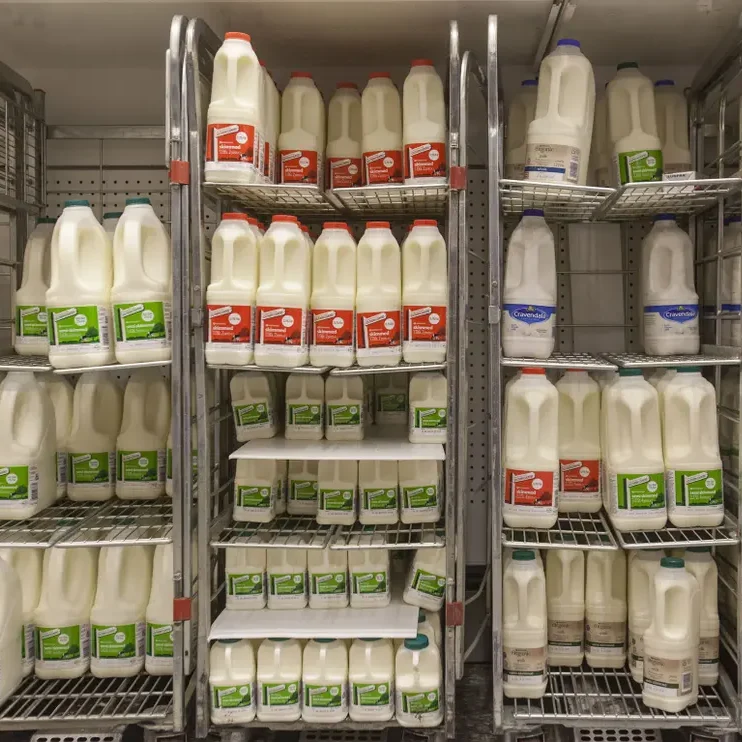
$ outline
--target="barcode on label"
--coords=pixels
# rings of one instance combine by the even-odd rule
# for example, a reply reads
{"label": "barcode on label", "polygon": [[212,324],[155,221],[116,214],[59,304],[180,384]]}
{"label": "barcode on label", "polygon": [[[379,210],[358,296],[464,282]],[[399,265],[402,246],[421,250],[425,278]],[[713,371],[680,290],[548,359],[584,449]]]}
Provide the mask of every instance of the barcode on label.
{"label": "barcode on label", "polygon": [[691,692],[692,688],[692,672],[686,672],[681,675],[681,693],[687,693]]}

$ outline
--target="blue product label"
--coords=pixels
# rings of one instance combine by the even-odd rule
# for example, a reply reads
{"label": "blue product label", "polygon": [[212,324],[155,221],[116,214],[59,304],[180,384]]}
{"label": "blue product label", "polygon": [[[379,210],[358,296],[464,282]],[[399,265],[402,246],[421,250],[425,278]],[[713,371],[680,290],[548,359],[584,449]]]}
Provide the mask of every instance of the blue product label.
{"label": "blue product label", "polygon": [[556,312],[556,306],[550,306],[530,304],[503,304],[504,311],[512,317],[512,318],[530,325],[538,323],[547,322]]}
{"label": "blue product label", "polygon": [[681,305],[676,304],[672,305],[658,305],[646,306],[644,310],[646,314],[657,313],[663,320],[681,323],[691,322],[697,319],[699,314],[699,306],[696,304],[687,304]]}
{"label": "blue product label", "polygon": [[721,305],[722,311],[727,312],[734,312],[738,313],[742,310],[742,305],[738,304],[727,304],[725,303]]}

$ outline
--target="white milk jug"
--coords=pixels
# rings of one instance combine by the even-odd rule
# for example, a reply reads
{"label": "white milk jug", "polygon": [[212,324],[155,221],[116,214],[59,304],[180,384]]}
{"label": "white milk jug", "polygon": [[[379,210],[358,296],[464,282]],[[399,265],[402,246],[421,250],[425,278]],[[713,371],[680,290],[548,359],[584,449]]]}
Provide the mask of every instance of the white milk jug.
{"label": "white milk jug", "polygon": [[406,639],[403,646],[397,652],[395,662],[395,696],[396,718],[399,724],[404,727],[437,727],[443,722],[443,685],[441,656],[437,646],[430,643],[427,636],[419,635],[413,639]]}
{"label": "white milk jug", "polygon": [[445,443],[447,439],[447,425],[448,421],[447,410],[447,381],[442,372],[420,372],[412,375],[409,388],[409,440],[414,443]]}
{"label": "white milk jug", "polygon": [[172,675],[174,659],[173,626],[174,571],[173,562],[173,544],[161,544],[156,546],[153,559],[151,590],[145,614],[145,671],[150,675]]}
{"label": "white milk jug", "polygon": [[613,161],[617,185],[633,182],[661,181],[663,170],[663,155],[657,129],[654,88],[651,81],[639,71],[637,62],[626,62],[618,65],[616,75],[607,86],[609,129],[613,145]]}
{"label": "white milk jug", "polygon": [[403,88],[403,125],[404,171],[405,183],[416,185],[433,185],[446,183],[446,113],[443,84],[430,59],[417,59],[412,61],[410,71],[405,80]]}
{"label": "white milk jug", "polygon": [[251,371],[234,374],[230,382],[230,391],[232,411],[234,419],[237,440],[241,442],[261,438],[270,438],[275,436],[278,431],[278,423],[279,411],[276,398],[275,387],[271,384],[269,374]]}
{"label": "white milk jug", "polygon": [[328,376],[326,381],[325,390],[326,410],[325,414],[326,426],[326,438],[333,441],[344,440],[363,440],[366,426],[364,418],[364,388],[361,376]]}
{"label": "white milk jug", "polygon": [[101,221],[101,223],[109,237],[112,244],[115,230],[119,220],[123,213],[124,212],[118,211],[113,212],[105,212]]}
{"label": "white milk jug", "polygon": [[360,460],[358,464],[359,522],[364,525],[383,524],[393,524],[399,522],[399,480],[398,467],[402,462],[383,460]]}
{"label": "white milk jug", "polygon": [[65,549],[53,547],[44,551],[42,587],[40,600],[34,614],[35,636],[35,674],[41,679],[73,678],[80,677],[88,670],[90,663],[90,615],[95,596],[98,554],[98,549],[83,548]]}
{"label": "white milk jug", "polygon": [[290,440],[321,440],[324,435],[325,382],[322,376],[315,374],[290,374],[286,382],[285,397],[285,439]]}
{"label": "white milk jug", "polygon": [[254,341],[254,309],[258,278],[258,242],[244,214],[225,213],[213,236],[211,281],[206,292],[208,326],[205,353],[207,363],[219,365],[246,365],[252,362]]}
{"label": "white milk jug", "polygon": [[328,128],[326,153],[328,173],[328,188],[357,187],[363,185],[362,136],[362,113],[361,98],[356,84],[352,82],[339,82],[328,106]]}
{"label": "white milk jug", "polygon": [[671,713],[677,713],[695,703],[698,697],[698,651],[700,615],[700,592],[698,583],[693,575],[684,568],[684,560],[676,557],[664,557],[654,579],[653,603],[654,611],[652,622],[644,635],[644,667],[642,699],[645,705]]}
{"label": "white milk jug", "polygon": [[344,721],[348,715],[348,651],[344,640],[326,638],[309,639],[304,648],[303,659],[302,688],[303,692],[302,719],[309,723],[336,723]]}
{"label": "white milk jug", "polygon": [[546,593],[548,624],[547,662],[551,666],[581,667],[584,656],[585,602],[585,560],[584,551],[571,549],[551,549],[546,552]]}
{"label": "white milk jug", "polygon": [[374,420],[379,426],[392,425],[405,425],[408,421],[408,408],[409,376],[404,373],[392,373],[373,376],[374,392]]}
{"label": "white milk jug", "polygon": [[415,555],[409,570],[403,596],[405,602],[432,611],[440,610],[443,605],[446,586],[446,554],[444,548],[424,548],[415,550]]}
{"label": "white milk jug", "polygon": [[297,721],[301,717],[302,695],[301,691],[302,675],[302,645],[298,639],[268,638],[260,644],[257,660],[257,716],[259,721],[280,721],[284,722]]}
{"label": "white milk jug", "polygon": [[[0,553],[0,559],[13,568],[20,581],[20,589],[22,596],[22,617],[21,648],[23,676],[28,676],[33,672],[35,657],[35,637],[34,614],[38,606],[41,594],[42,582],[42,569],[44,550],[32,548],[1,548]],[[2,603],[13,608],[17,606],[17,592],[3,594],[4,588],[0,588],[2,596]],[[3,668],[12,667],[13,661],[8,666],[3,658]],[[2,622],[3,626],[7,620],[7,615]],[[6,588],[8,583],[4,581]],[[0,698],[4,695],[0,692]]]}
{"label": "white milk jug", "polygon": [[627,626],[627,577],[626,556],[622,550],[588,551],[587,558],[585,598],[586,602],[586,648],[585,655],[588,665],[592,668],[622,668],[626,662],[627,650],[626,630]]}
{"label": "white milk jug", "polygon": [[287,494],[288,496],[287,511],[289,515],[315,515],[317,511],[318,489],[318,461],[314,460],[303,461],[299,460],[290,460],[288,464]]}
{"label": "white milk jug", "polygon": [[124,393],[122,424],[116,446],[116,495],[122,499],[154,499],[164,494],[165,480],[167,435],[170,429],[170,390],[168,381],[156,370],[137,370],[131,374]]}
{"label": "white milk jug", "polygon": [[613,147],[609,130],[608,107],[607,96],[602,94],[596,99],[592,151],[595,185],[601,187],[614,187],[615,176],[612,165]]}
{"label": "white milk jug", "polygon": [[535,553],[531,550],[515,550],[506,565],[503,577],[503,653],[504,657],[503,682],[503,692],[507,698],[541,698],[545,692],[547,681],[547,622],[546,587],[543,567],[537,562]]}
{"label": "white milk jug", "polygon": [[657,128],[663,155],[663,173],[683,172],[692,170],[689,142],[689,131],[688,108],[686,99],[682,92],[676,89],[674,80],[665,79],[656,81],[654,86]]}
{"label": "white milk jug", "polygon": [[281,124],[281,132],[278,139],[279,175],[279,182],[285,184],[294,183],[323,185],[323,178],[325,139],[325,110],[323,98],[313,81],[311,74],[304,72],[292,72],[291,78],[282,95]]}
{"label": "white milk jug", "polygon": [[343,550],[326,549],[307,549],[307,561],[309,585],[309,607],[314,609],[341,608],[347,607],[349,598],[348,573],[348,563],[347,552]]}
{"label": "white milk jug", "polygon": [[538,93],[535,116],[528,128],[525,176],[526,180],[564,182],[582,185],[586,183],[594,117],[595,89],[593,70],[589,60],[581,53],[579,41],[567,38],[558,40],[556,49],[544,58],[540,67],[538,81]]}
{"label": "white milk jug", "polygon": [[144,668],[145,642],[145,614],[151,587],[153,549],[147,546],[135,545],[134,546],[101,548],[99,554],[96,596],[91,613],[91,672],[96,677],[130,677],[138,674]]}
{"label": "white milk jug", "polygon": [[644,664],[644,634],[651,623],[654,612],[654,577],[660,566],[660,561],[666,554],[661,550],[637,550],[629,552],[628,565],[628,596],[629,668],[634,681],[640,684],[643,680]]}
{"label": "white milk jug", "polygon": [[357,254],[357,291],[356,300],[357,334],[357,361],[359,366],[384,365],[396,365],[402,360],[401,335],[401,314],[402,304],[401,281],[401,252],[397,241],[391,231],[389,222],[367,222],[365,232],[358,245]]}
{"label": "white milk jug", "polygon": [[49,355],[49,345],[47,331],[48,327],[46,305],[46,295],[50,281],[50,252],[52,236],[56,219],[45,217],[39,219],[26,244],[23,256],[23,266],[21,286],[15,291],[15,319],[13,339],[13,347],[18,355]]}
{"label": "white milk jug", "polygon": [[[734,471],[738,471],[739,465],[739,431],[737,423],[723,415],[719,419],[719,431],[721,452],[724,463]],[[721,405],[733,410],[740,410],[740,380],[738,367],[732,366],[725,370],[722,375],[720,401]]]}
{"label": "white milk jug", "polygon": [[405,524],[422,523],[436,523],[442,515],[443,501],[443,490],[442,465],[440,461],[420,460],[398,461],[400,505],[400,521]]}
{"label": "white milk jug", "polygon": [[112,245],[86,200],[65,202],[65,208],[54,229],[51,246],[51,276],[49,289],[46,295],[50,363],[56,368],[84,367],[108,364],[114,362],[114,352],[110,329],[110,304],[113,275]]}
{"label": "white milk jug", "polygon": [[448,285],[447,268],[448,256],[444,239],[435,220],[417,219],[402,247],[403,360],[409,363],[429,362],[442,363],[446,358]]}
{"label": "white milk jug", "polygon": [[54,503],[57,495],[56,474],[56,438],[54,409],[50,398],[44,387],[31,372],[9,372],[0,385],[0,446],[0,518],[24,521]]}
{"label": "white milk jug", "polygon": [[240,522],[266,523],[273,520],[277,511],[277,502],[282,493],[284,462],[270,459],[240,459],[236,463],[234,489],[233,520]]}
{"label": "white milk jug", "polygon": [[679,367],[676,374],[663,390],[663,445],[668,513],[671,524],[680,527],[712,527],[721,525],[724,518],[724,506],[722,464],[719,447],[716,408],[716,393],[712,384],[702,377],[699,367]]}
{"label": "white milk jug", "polygon": [[350,648],[349,657],[349,686],[350,704],[349,715],[351,720],[356,722],[379,721],[389,721],[394,713],[394,653],[391,639],[366,639],[360,638],[354,640]]}
{"label": "white milk jug", "polygon": [[602,507],[601,478],[602,458],[600,434],[600,391],[598,383],[591,379],[586,371],[568,370],[556,385],[559,396],[559,490],[558,503],[560,512],[598,512]]}
{"label": "white milk jug", "polygon": [[654,226],[642,243],[643,298],[644,314],[643,331],[645,352],[650,355],[694,354],[699,352],[699,299],[694,287],[694,255],[692,243],[688,234],[678,227],[674,215],[662,214],[655,218]]}
{"label": "white milk jug", "polygon": [[528,129],[535,116],[538,87],[538,79],[526,79],[521,82],[521,88],[508,107],[507,132],[505,148],[504,177],[508,179],[524,180]]}
{"label": "white milk jug", "polygon": [[658,392],[643,378],[641,369],[620,369],[618,380],[604,391],[604,446],[607,475],[607,509],[613,524],[619,531],[658,530],[665,526],[667,518]]}
{"label": "white milk jug", "polygon": [[503,520],[510,527],[551,528],[556,522],[559,473],[558,434],[558,393],[555,387],[547,378],[543,369],[535,368],[524,368],[520,377],[509,386],[506,396],[503,451],[504,481],[503,485],[504,501]]}
{"label": "white milk jug", "polygon": [[357,507],[358,475],[358,462],[351,460],[321,460],[318,465],[318,501],[316,519],[319,524],[332,524],[351,525],[356,521]]}
{"label": "white milk jug", "polygon": [[362,549],[349,550],[348,561],[350,584],[350,604],[351,608],[384,607],[390,603],[390,587],[389,552],[384,549]]}
{"label": "white milk jug", "polygon": [[268,183],[277,183],[277,178],[276,168],[278,139],[280,132],[281,106],[281,95],[273,78],[262,62],[260,63],[264,70],[264,87],[265,99],[263,129],[264,133],[264,153],[263,176]]}
{"label": "white milk jug", "polygon": [[225,33],[224,42],[214,58],[211,98],[207,116],[205,179],[211,182],[242,183],[260,182],[259,164],[261,156],[261,134],[264,121],[261,68],[249,35],[235,32]]}
{"label": "white milk jug", "polygon": [[266,568],[267,558],[266,549],[241,547],[226,548],[225,563],[226,603],[226,609],[248,610],[263,609],[266,604],[267,591]]}
{"label": "white milk jug", "polygon": [[3,670],[0,680],[0,704],[4,703],[20,685],[24,675],[24,659],[22,655],[25,650],[26,645],[25,641],[19,641],[19,637],[25,637],[22,601],[18,599],[22,591],[21,578],[14,568],[0,557],[0,660]]}
{"label": "white milk jug", "polygon": [[[421,608],[421,615],[424,615],[426,623],[429,625],[432,631],[434,640],[440,649],[441,649],[443,640],[441,620],[441,611],[431,612]],[[423,624],[419,622],[418,627],[420,628]]]}
{"label": "white milk jug", "polygon": [[399,183],[403,183],[403,157],[402,116],[400,95],[388,72],[375,72],[370,74],[368,82],[362,94],[362,129],[363,179],[365,185],[373,185]]}
{"label": "white milk jug", "polygon": [[325,222],[322,231],[312,252],[312,292],[310,300],[312,327],[309,358],[313,366],[327,366],[348,367],[352,365],[355,355],[356,245],[344,222]]}
{"label": "white milk jug", "polygon": [[250,639],[216,641],[211,646],[209,658],[209,682],[211,697],[211,711],[210,716],[212,723],[219,725],[239,724],[248,723],[254,720],[257,706],[256,659],[254,649]]}
{"label": "white milk jug", "polygon": [[710,552],[710,547],[688,547],[684,556],[686,570],[696,578],[700,592],[700,640],[698,650],[698,684],[705,686],[712,686],[717,684],[719,677],[719,625],[718,602],[718,572],[716,563]]}
{"label": "white milk jug", "polygon": [[266,567],[268,583],[268,597],[267,604],[269,609],[299,609],[307,607],[307,550],[292,548],[272,548],[267,550],[267,558]]}
{"label": "white milk jug", "polygon": [[74,390],[71,384],[63,377],[51,374],[39,376],[39,381],[49,394],[54,410],[56,437],[56,499],[61,499],[67,493],[68,473],[67,463],[71,429]]}
{"label": "white milk jug", "polygon": [[123,402],[122,391],[114,379],[105,372],[90,371],[81,375],[76,384],[73,398],[72,419],[68,445],[68,497],[74,501],[108,500],[113,496],[116,471],[116,441],[121,425]]}
{"label": "white milk jug", "polygon": [[510,238],[506,257],[502,324],[502,344],[505,355],[513,357],[548,358],[553,351],[556,313],[556,265],[554,236],[544,219],[544,211],[537,209],[526,209],[520,222]]}
{"label": "white milk jug", "polygon": [[[742,251],[742,216],[731,216],[725,220],[725,225],[722,251],[734,255],[722,261],[722,275],[721,308],[724,313],[729,313],[731,319],[722,319],[722,344],[738,347],[742,346],[742,322],[739,317],[742,309],[742,257],[732,253]],[[714,262],[705,266],[704,276],[709,276],[715,288],[716,282],[716,266]],[[704,306],[708,303],[704,298]],[[716,307],[714,305],[713,310],[715,314]]]}
{"label": "white milk jug", "polygon": [[307,315],[311,290],[311,257],[310,250],[298,226],[296,216],[277,215],[272,218],[271,225],[259,245],[260,280],[256,294],[256,328],[254,357],[257,365],[268,366],[291,367],[304,365],[308,359]]}
{"label": "white milk jug", "polygon": [[124,363],[170,360],[172,353],[172,265],[169,235],[155,213],[148,198],[130,198],[118,223],[113,242],[114,276],[111,298],[115,335],[115,352],[117,362]]}

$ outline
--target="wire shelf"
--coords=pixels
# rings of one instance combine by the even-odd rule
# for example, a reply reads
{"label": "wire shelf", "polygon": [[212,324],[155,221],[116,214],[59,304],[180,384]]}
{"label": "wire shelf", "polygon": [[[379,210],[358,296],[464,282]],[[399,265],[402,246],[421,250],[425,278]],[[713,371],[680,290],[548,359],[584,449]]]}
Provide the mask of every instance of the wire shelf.
{"label": "wire shelf", "polygon": [[590,353],[572,352],[555,352],[547,359],[537,359],[513,357],[504,357],[500,360],[503,366],[520,368],[528,367],[571,369],[577,369],[607,371],[617,370],[617,366],[610,361]]}
{"label": "wire shelf", "polygon": [[344,209],[356,216],[363,217],[377,216],[419,218],[426,216],[445,216],[449,185],[445,184],[434,186],[412,185],[388,185],[333,189],[329,193],[339,201]]}
{"label": "wire shelf", "polygon": [[402,362],[393,366],[375,366],[363,367],[355,365],[347,368],[333,368],[329,373],[330,376],[383,374],[408,372],[410,373],[423,371],[446,370],[448,365],[444,362],[440,363],[408,363]]}
{"label": "wire shelf", "polygon": [[24,356],[11,354],[0,356],[0,372],[17,371],[44,372],[52,371],[52,367],[49,362],[48,357],[42,356]]}
{"label": "wire shelf", "polygon": [[25,679],[20,687],[0,708],[0,729],[37,729],[41,727],[58,729],[64,725],[76,723],[85,725],[135,723],[140,721],[165,719],[170,715],[173,701],[173,677],[141,675],[129,678],[115,678],[99,679],[87,674],[80,678],[60,680],[42,680],[32,675]]}
{"label": "wire shelf", "polygon": [[257,371],[275,373],[307,374],[312,375],[323,374],[330,370],[330,366],[323,366],[319,367],[308,365],[297,367],[259,366],[255,364],[239,365],[207,364],[208,368],[215,370],[242,371]]}
{"label": "wire shelf", "polygon": [[239,547],[325,549],[329,544],[337,527],[333,525],[320,525],[311,516],[279,516],[269,523],[240,523],[231,521],[231,513],[225,513],[213,524],[211,546],[217,548]]}
{"label": "wire shelf", "polygon": [[604,729],[595,729],[575,728],[573,731],[573,742],[662,742],[662,736],[658,730],[642,729],[618,729],[614,728]]}
{"label": "wire shelf", "polygon": [[[288,732],[295,731],[300,732],[297,742],[386,742],[387,738],[384,730],[400,728],[398,722],[394,719],[384,722],[376,722],[370,721],[356,722],[348,718],[342,721],[320,726],[315,722],[309,722],[301,720],[293,722],[269,721],[260,721],[256,719],[251,722],[241,723],[240,727],[256,729],[266,729],[278,732],[283,731]],[[220,730],[229,730],[235,727],[220,726],[212,728],[216,733]],[[353,731],[360,732],[360,734],[346,734]],[[339,735],[338,731],[347,732]]]}
{"label": "wire shelf", "polygon": [[615,193],[614,189],[558,183],[539,182],[504,179],[500,181],[500,202],[505,216],[520,216],[525,209],[540,209],[544,211],[546,220],[578,222],[590,221],[607,198]]}
{"label": "wire shelf", "polygon": [[711,527],[679,528],[668,524],[665,528],[655,531],[642,531],[622,532],[615,529],[615,536],[623,549],[660,549],[676,547],[733,545],[740,542],[736,524],[730,516],[725,514],[725,519],[720,527]]}
{"label": "wire shelf", "polygon": [[558,723],[568,726],[603,725],[615,726],[616,722],[646,722],[657,728],[671,728],[690,725],[731,725],[733,720],[731,709],[725,703],[716,687],[699,686],[699,694],[697,703],[676,714],[646,707],[643,703],[641,685],[633,681],[628,669],[592,669],[584,665],[578,669],[559,668],[549,670],[546,693],[542,699],[516,699],[510,702],[514,719],[521,721]]}
{"label": "wire shelf", "polygon": [[640,353],[600,353],[602,357],[622,368],[655,368],[685,366],[740,365],[740,352],[738,348],[729,348],[721,346],[709,346],[702,347],[702,354],[696,355],[685,355],[653,356]]}
{"label": "wire shelf", "polygon": [[349,550],[364,548],[398,549],[403,550],[430,547],[436,548],[445,546],[445,526],[443,522],[434,523],[405,524],[401,523],[382,525],[364,525],[357,523],[350,527],[339,526],[330,546],[331,549]]}
{"label": "wire shelf", "polygon": [[618,546],[602,512],[596,513],[560,513],[555,526],[549,529],[513,528],[503,525],[502,531],[504,545],[513,548],[523,548],[552,549],[561,548],[607,550],[617,550]]}
{"label": "wire shelf", "polygon": [[113,371],[134,370],[140,368],[144,368],[166,366],[171,366],[172,362],[170,359],[165,361],[152,361],[132,363],[123,363],[125,364],[116,363],[97,366],[77,367],[54,369],[54,374],[67,375],[74,375],[84,373],[90,371]]}
{"label": "wire shelf", "polygon": [[137,545],[148,545],[172,542],[173,517],[172,500],[169,496],[152,501],[131,501],[111,500],[71,532],[59,540],[56,545],[60,547],[100,547],[114,544]]}
{"label": "wire shelf", "polygon": [[211,183],[205,182],[204,191],[213,196],[228,199],[255,215],[269,215],[283,213],[294,215],[334,215],[340,205],[331,195],[314,185],[306,184],[285,185],[281,184],[239,184]]}

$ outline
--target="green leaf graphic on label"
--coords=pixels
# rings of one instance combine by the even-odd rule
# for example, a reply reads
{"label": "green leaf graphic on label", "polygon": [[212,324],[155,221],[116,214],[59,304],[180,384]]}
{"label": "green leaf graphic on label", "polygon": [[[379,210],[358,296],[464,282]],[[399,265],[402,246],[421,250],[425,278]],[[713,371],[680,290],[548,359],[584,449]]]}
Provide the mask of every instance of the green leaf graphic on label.
{"label": "green leaf graphic on label", "polygon": [[113,315],[116,341],[119,343],[123,342],[165,340],[169,337],[169,329],[171,312],[169,303],[154,301],[156,302],[126,303],[113,304]]}
{"label": "green leaf graphic on label", "polygon": [[357,684],[353,683],[351,687],[351,696],[353,705],[358,706],[370,706],[375,707],[382,706],[386,706],[390,705],[389,684]]}
{"label": "green leaf graphic on label", "polygon": [[335,426],[357,426],[361,424],[361,407],[358,405],[327,405],[328,425]]}
{"label": "green leaf graphic on label", "polygon": [[302,480],[289,480],[289,486],[290,500],[295,501],[316,501],[318,496],[318,486],[316,481]]}
{"label": "green leaf graphic on label", "polygon": [[73,625],[55,628],[49,627],[36,627],[35,631],[36,659],[43,661],[68,661],[82,658],[82,645],[84,641],[80,625]]}
{"label": "green leaf graphic on label", "polygon": [[446,408],[424,408],[418,407],[414,409],[414,419],[413,423],[415,428],[441,430],[445,430],[447,425],[447,413]]}
{"label": "green leaf graphic on label", "polygon": [[236,503],[238,507],[263,508],[270,508],[271,504],[273,489],[269,487],[246,485],[236,485]]}
{"label": "green leaf graphic on label", "polygon": [[413,509],[434,508],[438,506],[438,485],[428,485],[426,486],[402,487],[402,497],[404,507]]}
{"label": "green leaf graphic on label", "polygon": [[251,573],[237,574],[231,573],[227,575],[227,594],[231,596],[262,596],[264,591],[263,573]]}
{"label": "green leaf graphic on label", "polygon": [[679,507],[723,506],[723,496],[722,473],[720,469],[710,470],[666,470],[666,481],[668,501]]}
{"label": "green leaf graphic on label", "polygon": [[665,501],[664,472],[662,473],[640,474],[616,474],[617,500],[618,508],[625,510],[642,510],[665,509]]}
{"label": "green leaf graphic on label", "polygon": [[47,309],[49,342],[53,346],[58,346],[84,344],[95,344],[108,345],[108,315],[107,308],[95,305],[87,305],[74,307],[52,308]]}
{"label": "green leaf graphic on label", "polygon": [[48,329],[48,319],[45,306],[39,305],[32,306],[28,305],[16,305],[16,334],[18,339],[27,338],[46,338]]}
{"label": "green leaf graphic on label", "polygon": [[417,590],[422,593],[438,598],[442,598],[444,594],[446,581],[444,577],[439,576],[421,569],[417,569],[412,581],[412,588]]}
{"label": "green leaf graphic on label", "polygon": [[303,595],[306,591],[305,578],[305,574],[269,574],[269,582],[270,594],[275,596],[284,595]]}
{"label": "green leaf graphic on label", "polygon": [[384,572],[366,572],[362,573],[353,573],[351,576],[352,589],[355,594],[364,594],[385,593],[387,590],[387,574]]}
{"label": "green leaf graphic on label", "polygon": [[396,510],[398,506],[398,493],[396,488],[379,488],[377,489],[363,489],[361,493],[361,499],[364,510]]}
{"label": "green leaf graphic on label", "polygon": [[239,405],[232,406],[236,427],[245,427],[263,425],[269,425],[272,417],[269,406],[265,403],[255,403],[257,404]]}
{"label": "green leaf graphic on label", "polygon": [[407,395],[401,393],[399,394],[395,394],[391,393],[387,394],[377,394],[377,410],[381,412],[394,413],[394,412],[403,413],[407,413]]}
{"label": "green leaf graphic on label", "polygon": [[124,482],[153,482],[164,481],[164,467],[160,466],[160,457],[158,451],[126,451],[118,450],[117,455],[117,481]]}
{"label": "green leaf graphic on label", "polygon": [[314,685],[308,684],[304,686],[304,702],[306,707],[321,708],[338,708],[342,707],[343,695],[343,688],[339,685]]}
{"label": "green leaf graphic on label", "polygon": [[311,592],[315,595],[323,595],[344,594],[347,589],[347,576],[345,572],[337,573],[313,573],[311,576]]}
{"label": "green leaf graphic on label", "polygon": [[342,511],[351,512],[354,508],[354,490],[326,489],[320,489],[319,496],[319,509],[331,511]]}
{"label": "green leaf graphic on label", "polygon": [[103,484],[112,482],[114,473],[111,466],[115,464],[115,452],[99,452],[95,453],[68,453],[68,461],[69,481],[73,484]]}
{"label": "green leaf graphic on label", "polygon": [[433,691],[408,693],[409,692],[401,692],[401,706],[403,712],[413,714],[424,714],[438,711],[440,706],[438,689]]}
{"label": "green leaf graphic on label", "polygon": [[162,658],[169,658],[173,657],[173,629],[172,624],[147,623],[146,630],[146,654],[151,657]]}
{"label": "green leaf graphic on label", "polygon": [[108,626],[102,625],[91,625],[91,638],[92,644],[91,649],[92,657],[100,659],[119,659],[134,658],[143,655],[143,639],[144,629],[143,625],[132,624]]}
{"label": "green leaf graphic on label", "polygon": [[262,704],[265,706],[285,706],[299,704],[299,689],[300,681],[295,682],[287,683],[261,683],[261,690]]}
{"label": "green leaf graphic on label", "polygon": [[253,700],[253,694],[251,685],[242,685],[240,686],[212,686],[212,704],[214,708],[223,708],[227,709],[232,708],[251,707]]}
{"label": "green leaf graphic on label", "polygon": [[617,158],[618,171],[620,184],[625,184],[631,182],[645,182],[662,180],[663,168],[663,156],[661,150],[640,150],[620,153]]}
{"label": "green leaf graphic on label", "polygon": [[298,425],[306,425],[317,426],[322,424],[322,405],[294,404],[287,404],[287,424]]}
{"label": "green leaf graphic on label", "polygon": [[38,482],[37,467],[21,466],[15,466],[13,467],[0,467],[0,501],[35,501],[37,492]]}

